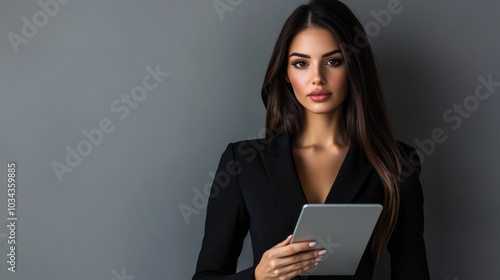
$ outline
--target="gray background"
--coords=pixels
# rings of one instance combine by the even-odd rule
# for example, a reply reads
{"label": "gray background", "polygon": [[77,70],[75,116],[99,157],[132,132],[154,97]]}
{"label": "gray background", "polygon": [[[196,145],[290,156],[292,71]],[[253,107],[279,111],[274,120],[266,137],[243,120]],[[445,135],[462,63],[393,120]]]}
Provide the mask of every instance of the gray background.
{"label": "gray background", "polygon": [[[219,0],[232,8],[219,16],[212,1],[173,1],[151,0],[73,1],[59,5],[59,10],[43,24],[42,7],[35,1],[1,0],[0,9],[0,186],[0,279],[86,279],[101,280],[190,279],[193,273],[203,234],[205,211],[203,207],[186,222],[179,210],[180,205],[194,206],[193,199],[211,180],[222,152],[229,142],[262,136],[266,113],[260,99],[260,88],[275,40],[286,18],[302,1],[279,1]],[[372,13],[387,9],[389,0],[346,1],[365,26],[372,24],[371,41],[381,75],[391,118],[399,139],[416,147],[416,141],[430,138],[434,129],[441,128],[447,136],[446,141],[436,144],[434,150],[423,154],[423,184],[425,199],[425,236],[432,279],[495,279],[499,274],[500,204],[496,203],[500,194],[499,125],[500,86],[494,87],[490,97],[475,104],[473,98],[480,76],[500,82],[499,1],[401,1],[402,12],[392,15],[390,22],[383,27]],[[7,272],[7,164],[10,160],[17,162],[17,273]],[[70,173],[65,173],[59,181],[52,167],[53,162],[64,164],[68,146],[73,149],[86,138],[81,131],[98,129],[100,121],[107,118],[115,126]],[[114,101],[131,92],[156,65],[169,75],[122,119],[110,108]],[[42,24],[36,34],[19,45],[17,53],[8,38],[9,31],[22,37],[23,17],[32,23],[36,12]],[[455,130],[442,114],[464,102],[468,102],[469,113]],[[240,270],[251,265],[251,246],[247,239],[239,264]],[[376,279],[388,279],[388,254],[383,264],[376,267]]]}

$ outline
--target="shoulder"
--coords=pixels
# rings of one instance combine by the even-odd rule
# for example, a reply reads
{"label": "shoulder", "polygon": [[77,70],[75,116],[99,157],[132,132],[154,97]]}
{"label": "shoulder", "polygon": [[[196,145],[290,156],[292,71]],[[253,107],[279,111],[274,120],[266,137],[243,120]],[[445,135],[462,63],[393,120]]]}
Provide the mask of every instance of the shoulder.
{"label": "shoulder", "polygon": [[234,141],[229,143],[229,145],[231,145],[235,147],[248,145],[251,146],[266,145],[269,143],[270,139],[271,138],[253,138],[255,139],[250,139]]}
{"label": "shoulder", "polygon": [[246,160],[255,158],[260,152],[268,150],[269,138],[258,138],[254,139],[250,139],[233,141],[227,144],[223,154],[236,160],[246,159]]}
{"label": "shoulder", "polygon": [[255,152],[263,151],[267,150],[272,138],[253,138],[255,139],[250,139],[234,141],[229,143],[228,146],[231,146],[235,153],[239,154],[247,152],[249,150],[251,150]]}
{"label": "shoulder", "polygon": [[420,177],[421,169],[421,160],[419,156],[419,152],[412,146],[405,143],[401,141],[397,140],[399,151],[399,158],[402,170],[401,171],[403,182],[410,177],[416,177],[416,178]]}
{"label": "shoulder", "polygon": [[399,150],[400,148],[400,152],[404,152],[409,155],[411,153],[416,150],[414,147],[407,144],[406,143],[399,140],[396,140],[396,141],[398,145]]}
{"label": "shoulder", "polygon": [[254,146],[257,144],[266,144],[269,142],[270,138],[253,138],[255,139],[250,139],[234,141],[229,143],[229,144],[234,146],[245,145],[250,145]]}
{"label": "shoulder", "polygon": [[423,189],[420,181],[421,167],[421,162],[417,150],[412,146],[401,141],[397,141],[400,151],[399,157],[401,165],[401,172],[400,176],[401,184],[401,202],[405,211],[411,211],[407,209],[418,209],[422,207],[423,201]]}

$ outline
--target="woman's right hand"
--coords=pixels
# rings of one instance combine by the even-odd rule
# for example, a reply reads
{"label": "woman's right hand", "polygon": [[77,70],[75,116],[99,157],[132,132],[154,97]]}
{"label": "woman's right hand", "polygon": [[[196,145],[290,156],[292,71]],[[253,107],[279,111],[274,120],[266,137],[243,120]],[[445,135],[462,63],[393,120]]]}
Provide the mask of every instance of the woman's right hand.
{"label": "woman's right hand", "polygon": [[315,246],[316,242],[299,242],[290,244],[291,239],[291,235],[284,240],[265,252],[255,270],[254,275],[255,280],[268,280],[273,279],[284,280],[288,280],[316,266],[326,252],[327,251],[321,249],[313,250],[310,248]]}

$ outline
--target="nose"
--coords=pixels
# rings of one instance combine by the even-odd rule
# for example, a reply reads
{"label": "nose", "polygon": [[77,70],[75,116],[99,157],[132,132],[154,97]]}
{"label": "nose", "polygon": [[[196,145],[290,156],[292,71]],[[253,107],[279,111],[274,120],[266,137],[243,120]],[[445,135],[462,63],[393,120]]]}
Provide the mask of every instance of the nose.
{"label": "nose", "polygon": [[311,67],[311,73],[312,83],[315,85],[323,85],[326,81],[321,65],[316,67]]}

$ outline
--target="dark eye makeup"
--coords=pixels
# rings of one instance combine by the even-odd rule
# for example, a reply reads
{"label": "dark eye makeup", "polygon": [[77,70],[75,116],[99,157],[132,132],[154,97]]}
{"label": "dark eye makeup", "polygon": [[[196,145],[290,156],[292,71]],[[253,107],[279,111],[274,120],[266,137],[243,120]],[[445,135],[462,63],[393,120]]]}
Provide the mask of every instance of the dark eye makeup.
{"label": "dark eye makeup", "polygon": [[[326,65],[336,67],[340,66],[343,62],[343,59],[339,58],[333,58],[327,60]],[[307,62],[302,60],[300,60],[290,64],[293,65],[295,68],[300,69],[304,68],[307,66]]]}

